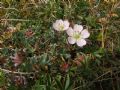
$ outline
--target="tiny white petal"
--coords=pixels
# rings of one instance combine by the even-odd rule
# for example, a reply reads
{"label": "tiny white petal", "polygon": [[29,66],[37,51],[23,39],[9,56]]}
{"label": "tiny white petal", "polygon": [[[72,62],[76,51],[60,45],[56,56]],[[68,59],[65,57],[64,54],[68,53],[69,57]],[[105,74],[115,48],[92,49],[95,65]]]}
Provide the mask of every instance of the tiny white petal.
{"label": "tiny white petal", "polygon": [[86,41],[83,39],[81,39],[76,42],[78,46],[83,47],[85,44],[86,46]]}
{"label": "tiny white petal", "polygon": [[58,25],[55,23],[53,23],[53,28],[58,31],[59,31]]}
{"label": "tiny white petal", "polygon": [[68,37],[68,42],[71,44],[75,44],[76,40],[72,37]]}
{"label": "tiny white petal", "polygon": [[68,29],[70,24],[69,23],[66,19],[64,22],[63,20],[64,26],[64,30],[67,30]]}
{"label": "tiny white petal", "polygon": [[20,64],[17,63],[15,63],[14,66],[16,67]]}
{"label": "tiny white petal", "polygon": [[88,38],[90,36],[90,32],[89,34],[88,30],[84,29],[81,33],[81,37],[84,38]]}
{"label": "tiny white petal", "polygon": [[73,36],[74,31],[73,30],[71,27],[69,28],[68,29],[66,32],[69,36]]}
{"label": "tiny white petal", "polygon": [[63,20],[61,18],[60,20],[56,20],[55,24],[56,23],[59,24],[63,24]]}
{"label": "tiny white petal", "polygon": [[83,26],[81,25],[75,24],[74,26],[74,30],[78,32],[81,32],[83,30]]}

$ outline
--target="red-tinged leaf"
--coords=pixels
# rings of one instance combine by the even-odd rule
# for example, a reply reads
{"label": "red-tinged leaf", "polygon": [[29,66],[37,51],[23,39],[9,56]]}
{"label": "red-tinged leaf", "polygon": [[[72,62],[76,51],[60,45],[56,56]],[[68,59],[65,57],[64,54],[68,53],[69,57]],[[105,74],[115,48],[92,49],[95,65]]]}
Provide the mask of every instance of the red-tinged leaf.
{"label": "red-tinged leaf", "polygon": [[61,71],[67,72],[66,71],[68,70],[69,66],[69,64],[67,63],[65,63],[60,66],[61,67]]}
{"label": "red-tinged leaf", "polygon": [[25,36],[28,38],[32,37],[34,35],[34,31],[33,33],[32,29],[30,29],[25,32]]}
{"label": "red-tinged leaf", "polygon": [[23,56],[19,53],[15,53],[14,57],[12,56],[11,55],[11,59],[13,59],[13,62],[15,66],[16,66],[20,65],[23,61]]}
{"label": "red-tinged leaf", "polygon": [[22,85],[26,85],[27,82],[25,77],[23,76],[15,76],[14,78],[14,82],[17,86]]}
{"label": "red-tinged leaf", "polygon": [[86,58],[82,55],[78,57],[74,60],[74,63],[79,66],[81,65],[81,62]]}

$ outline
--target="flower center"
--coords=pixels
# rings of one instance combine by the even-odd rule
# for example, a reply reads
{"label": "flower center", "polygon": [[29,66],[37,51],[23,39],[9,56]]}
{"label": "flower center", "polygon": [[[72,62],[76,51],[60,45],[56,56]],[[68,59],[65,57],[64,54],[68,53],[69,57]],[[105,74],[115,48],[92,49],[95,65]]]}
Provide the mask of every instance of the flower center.
{"label": "flower center", "polygon": [[81,38],[81,35],[78,33],[74,33],[73,37],[77,40]]}
{"label": "flower center", "polygon": [[64,28],[64,25],[60,25],[59,28],[61,30],[65,29]]}

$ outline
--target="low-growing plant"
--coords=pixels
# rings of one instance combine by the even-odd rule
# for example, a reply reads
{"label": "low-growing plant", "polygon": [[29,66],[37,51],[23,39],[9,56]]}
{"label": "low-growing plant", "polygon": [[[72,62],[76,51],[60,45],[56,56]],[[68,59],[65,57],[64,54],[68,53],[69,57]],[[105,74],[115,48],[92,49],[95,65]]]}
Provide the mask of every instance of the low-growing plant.
{"label": "low-growing plant", "polygon": [[120,16],[120,0],[1,0],[0,3],[0,65],[0,90],[62,90],[119,90],[120,88],[119,72],[120,66],[120,34],[119,30],[120,28],[119,24]]}

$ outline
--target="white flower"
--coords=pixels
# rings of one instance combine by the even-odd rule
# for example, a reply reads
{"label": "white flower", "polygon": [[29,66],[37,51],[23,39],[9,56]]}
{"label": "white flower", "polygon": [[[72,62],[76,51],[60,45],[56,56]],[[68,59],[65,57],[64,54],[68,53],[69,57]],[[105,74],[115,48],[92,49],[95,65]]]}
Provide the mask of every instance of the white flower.
{"label": "white flower", "polygon": [[61,20],[56,20],[55,24],[54,22],[53,24],[53,28],[58,31],[63,31],[68,29],[69,27],[69,22],[66,20],[64,21],[60,19]]}
{"label": "white flower", "polygon": [[75,24],[73,28],[70,27],[67,31],[68,36],[69,34],[68,41],[70,44],[75,44],[75,42],[78,46],[83,47],[85,44],[86,46],[86,40],[84,40],[90,36],[90,34],[87,29],[83,29],[83,26],[81,25]]}

